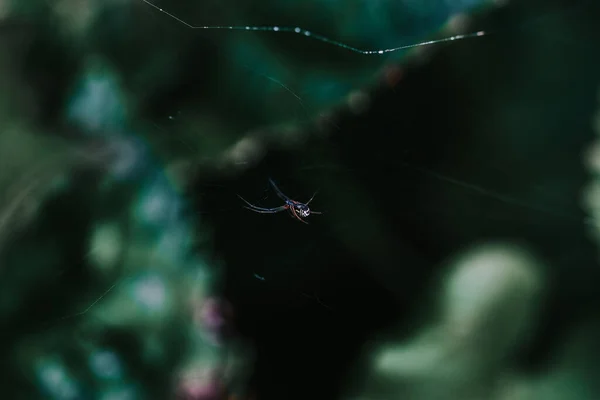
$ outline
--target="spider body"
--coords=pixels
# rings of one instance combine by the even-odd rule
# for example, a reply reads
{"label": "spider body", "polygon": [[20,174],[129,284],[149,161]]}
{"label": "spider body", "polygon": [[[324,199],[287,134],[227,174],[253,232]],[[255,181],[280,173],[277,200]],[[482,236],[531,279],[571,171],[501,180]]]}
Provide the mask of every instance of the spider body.
{"label": "spider body", "polygon": [[322,214],[319,212],[311,211],[308,205],[312,201],[316,194],[316,193],[305,203],[294,200],[291,199],[280,190],[271,179],[268,180],[278,196],[284,201],[284,205],[272,208],[264,208],[256,206],[250,203],[242,197],[238,195],[247,205],[245,208],[258,213],[266,213],[270,214],[282,212],[287,210],[292,217],[304,223],[309,223],[302,219],[314,214]]}

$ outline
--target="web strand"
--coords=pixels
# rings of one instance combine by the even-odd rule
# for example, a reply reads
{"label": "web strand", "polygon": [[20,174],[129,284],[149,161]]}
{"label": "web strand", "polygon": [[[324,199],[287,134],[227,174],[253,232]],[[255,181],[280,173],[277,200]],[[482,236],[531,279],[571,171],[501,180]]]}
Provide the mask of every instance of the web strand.
{"label": "web strand", "polygon": [[299,27],[263,26],[199,26],[193,25],[147,0],[140,0],[153,8],[191,29],[206,30],[223,30],[285,33],[289,33],[299,35],[347,50],[356,53],[366,55],[378,55],[400,51],[418,47],[428,46],[441,43],[468,39],[490,35],[490,33],[485,31],[479,31],[465,34],[461,34],[438,39],[425,41],[396,47],[381,49],[371,49],[367,50],[354,47],[344,43],[310,31]]}

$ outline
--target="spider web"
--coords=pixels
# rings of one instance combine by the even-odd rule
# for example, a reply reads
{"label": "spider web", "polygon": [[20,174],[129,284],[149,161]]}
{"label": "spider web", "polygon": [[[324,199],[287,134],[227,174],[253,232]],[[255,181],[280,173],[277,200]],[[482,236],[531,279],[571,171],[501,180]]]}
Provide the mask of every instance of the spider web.
{"label": "spider web", "polygon": [[[140,0],[151,11],[158,11],[158,16],[144,10],[143,17],[162,28],[160,32],[173,39],[185,37],[183,49],[196,43],[194,37],[207,38],[198,31],[213,31],[208,40],[217,42],[217,53],[225,52],[224,62],[229,82],[228,93],[251,97],[242,101],[246,114],[260,115],[260,118],[245,118],[245,125],[237,126],[232,132],[275,126],[276,134],[312,120],[315,115],[351,97],[352,89],[366,85],[380,75],[384,66],[397,62],[406,54],[405,50],[445,46],[452,42],[485,40],[490,30],[474,29],[465,34],[457,33],[469,26],[465,13],[484,3],[446,4],[420,8],[407,3],[393,12],[411,10],[413,19],[408,25],[417,25],[416,29],[407,35],[403,28],[386,26],[388,30],[383,33],[374,27],[378,20],[374,17],[368,21],[363,18],[364,12],[357,11],[353,18],[327,19],[315,28],[305,29],[293,23],[285,24],[291,17],[284,15],[271,16],[276,9],[258,9],[247,14],[283,22],[276,25],[248,25],[245,8],[240,8],[233,18],[243,16],[247,25],[195,25],[193,16],[183,19],[177,15],[189,15],[189,3],[181,2],[183,11],[179,12],[177,4],[169,4],[168,10],[156,2]],[[291,172],[279,175],[278,179],[295,178],[309,171],[313,174],[334,171],[348,173],[379,172],[388,168],[399,170],[405,169],[427,181],[434,181],[441,185],[431,184],[439,191],[445,185],[460,196],[471,196],[490,199],[527,212],[573,223],[589,223],[575,212],[563,211],[566,206],[550,206],[480,184],[444,172],[434,167],[422,166],[407,157],[400,156],[397,160],[384,159],[382,163],[360,168],[360,172],[343,163],[316,164],[304,161]],[[199,105],[196,101],[189,101],[189,93],[185,92],[179,99],[187,110],[170,106],[161,108],[162,118],[153,123],[165,134],[172,135],[195,155],[204,151],[204,143],[180,133],[196,123],[210,126],[203,115],[191,110]],[[276,281],[275,286],[285,285],[281,276],[273,280],[273,270],[247,270],[247,278],[260,286]],[[366,6],[360,1],[357,10],[368,7],[367,15],[378,16],[389,11],[390,4],[379,1],[377,6]],[[331,309],[310,286],[296,290],[300,295],[316,301],[322,306]],[[282,275],[293,278],[298,276],[289,273],[296,268],[302,274],[303,268],[298,266],[297,258],[291,258]],[[213,207],[208,213],[229,213],[239,211],[238,203],[223,207]],[[447,21],[446,29],[436,35],[441,38],[418,40]],[[554,10],[549,16],[559,18],[579,8]],[[432,215],[440,216],[439,204],[434,204],[425,210]],[[333,38],[339,36],[349,36],[360,44],[354,45]],[[357,21],[366,22],[359,33],[353,33],[351,28],[357,25]],[[298,49],[308,50],[308,61],[300,60]],[[233,134],[220,148],[229,146],[237,140]],[[302,253],[314,252],[315,244],[302,249]],[[210,18],[222,17],[223,12],[210,12]],[[346,230],[351,228],[352,222],[348,222],[337,229]],[[97,299],[84,311],[73,315],[84,314],[101,299]],[[181,29],[174,28],[163,21],[174,21]],[[523,23],[530,24],[541,15],[536,15]],[[270,102],[254,101],[258,98],[270,99]],[[159,46],[173,43],[168,40],[160,42]],[[232,130],[219,124],[216,129]],[[279,50],[288,46],[293,49],[285,52]],[[225,97],[229,105],[234,95]],[[292,4],[287,12],[298,10]],[[511,218],[505,212],[499,218]],[[272,201],[277,197],[271,195],[266,197]],[[192,58],[189,63],[196,66],[196,61]],[[200,7],[215,7],[209,3]],[[422,24],[428,25],[432,28],[423,29]],[[407,211],[415,218],[415,211]],[[316,32],[326,31],[327,36]],[[229,194],[236,193],[228,187]]]}
{"label": "spider web", "polygon": [[[239,310],[257,326],[307,300],[328,318],[377,304],[375,290],[365,290],[351,258],[369,260],[380,289],[415,294],[409,282],[420,278],[411,271],[420,267],[409,246],[402,248],[405,264],[394,258],[390,240],[418,242],[417,237],[438,234],[443,245],[422,247],[440,255],[473,239],[512,234],[524,226],[541,236],[550,224],[556,231],[585,223],[571,194],[572,158],[578,141],[546,141],[542,131],[553,132],[573,125],[573,118],[552,128],[548,110],[537,114],[535,105],[546,104],[557,114],[564,111],[552,95],[537,96],[550,78],[564,77],[557,86],[565,91],[570,63],[561,64],[559,51],[571,49],[565,58],[572,59],[590,52],[582,49],[592,37],[583,28],[571,37],[565,36],[584,11],[557,7],[552,16],[560,21],[534,27],[533,21],[546,12],[525,16],[523,24],[532,29],[509,31],[519,24],[511,20],[500,29],[476,26],[469,40],[456,40],[456,32],[434,32],[455,14],[463,15],[449,24],[463,28],[464,15],[474,4],[462,1],[460,7],[436,4],[430,10],[414,8],[413,19],[397,26],[387,23],[375,28],[382,14],[390,14],[389,21],[411,9],[407,1],[398,9],[385,8],[401,2],[356,2],[356,9],[333,2],[314,2],[323,15],[287,5],[265,3],[262,8],[216,6],[212,3],[153,4],[169,13],[161,12],[140,0],[134,8],[142,25],[142,38],[125,36],[125,41],[140,41],[146,50],[127,78],[128,89],[140,97],[141,126],[153,128],[168,160],[187,159],[220,165],[220,155],[242,147],[235,167],[195,182],[200,200],[197,214],[221,227],[220,254],[243,253],[233,263],[233,292],[254,302]],[[267,177],[274,177],[288,196],[301,201],[318,189],[313,206],[325,216],[314,216],[307,228],[283,215],[254,215],[241,207],[235,193],[264,208],[281,205],[276,195],[268,188]],[[221,24],[225,20],[271,29],[232,29],[234,25],[213,29],[192,29],[206,15],[211,23]],[[407,53],[405,46],[416,46],[433,57],[449,58],[442,69],[428,69],[428,60]],[[63,318],[81,317],[113,295],[117,281],[81,311]],[[422,119],[440,119],[449,125],[456,119],[470,122],[454,126],[450,140],[442,140],[444,125],[426,125]],[[303,138],[319,115],[326,115],[326,135]],[[371,88],[391,64],[394,83]],[[351,253],[346,266],[327,267],[337,253]],[[513,90],[494,87],[487,96],[485,82],[497,80],[510,84]],[[403,58],[420,60],[413,69],[392,69]],[[272,145],[264,136],[289,137],[285,145]],[[403,237],[394,226],[414,228],[414,237]],[[482,132],[481,137],[455,134],[461,129]],[[418,77],[421,70],[425,76],[443,76],[434,82]],[[386,263],[403,266],[391,271],[381,267]],[[432,34],[446,39],[426,44]],[[386,286],[385,282],[401,282],[400,289]],[[342,104],[338,117],[328,111]],[[492,71],[503,59],[504,50],[510,59]],[[354,17],[339,17],[342,8]],[[530,142],[514,144],[529,134]],[[291,33],[273,27],[290,26]],[[247,156],[262,145],[255,158]],[[377,49],[367,54],[352,50]],[[258,268],[241,258],[261,263]],[[424,142],[414,139],[419,134],[426,136]],[[437,255],[424,264],[440,261]],[[273,299],[283,300],[283,304],[273,305]],[[564,99],[577,97],[569,91]],[[526,125],[539,122],[539,129]],[[435,135],[422,133],[435,128]]]}
{"label": "spider web", "polygon": [[[283,90],[291,103],[284,103],[283,109],[300,107],[304,118],[308,119],[311,115],[311,110],[319,110],[339,102],[341,98],[346,96],[349,88],[359,86],[373,77],[372,71],[377,69],[387,62],[397,60],[402,51],[411,48],[429,46],[446,42],[484,36],[486,32],[480,30],[470,34],[449,36],[439,39],[401,45],[394,47],[385,47],[375,50],[359,50],[358,48],[312,32],[303,28],[284,28],[276,26],[257,28],[253,25],[248,28],[244,26],[198,27],[202,29],[215,29],[223,31],[241,30],[231,45],[234,49],[229,66],[247,65],[239,60],[235,54],[237,47],[248,47],[244,37],[239,35],[261,31],[281,36],[286,33],[295,33],[302,38],[301,47],[307,40],[312,38],[326,46],[333,47],[345,52],[354,53],[359,56],[376,56],[369,59],[377,58],[375,63],[367,62],[365,66],[359,62],[356,71],[348,77],[344,78],[345,73],[338,72],[339,66],[332,68],[333,72],[325,70],[324,75],[335,77],[326,79],[339,86],[339,80],[343,81],[342,89],[334,90],[334,94],[321,97],[312,95],[309,89],[299,91],[302,95],[297,93],[281,79],[272,74],[273,65],[265,62],[269,57],[265,55],[265,49],[258,46],[251,58],[251,65],[250,70],[254,75],[260,77],[258,85],[250,87],[240,87],[235,84],[237,93],[245,92],[262,97],[257,88],[261,86]],[[521,208],[525,208],[533,212],[540,212],[577,221],[577,217],[558,212],[553,209],[529,202],[488,189],[483,186],[470,183],[436,171],[414,166],[408,163],[404,163],[404,167],[411,168],[429,178],[444,182],[470,192],[495,199]],[[184,25],[184,27],[194,29],[199,28],[189,24],[169,12],[164,11],[153,3],[145,2],[170,18]],[[392,35],[388,33],[382,36],[384,46],[392,42],[396,43],[400,40],[399,33]],[[275,122],[279,119],[280,111],[273,112],[272,107],[265,107],[263,103],[258,105],[260,109],[276,115]],[[260,272],[253,272],[253,277],[262,282],[268,282],[267,274]],[[179,119],[183,119],[181,111],[174,111],[169,113],[168,119],[171,121]],[[325,170],[329,168],[312,165],[304,165],[299,170]],[[450,12],[457,12],[457,9],[447,9],[443,17],[433,18],[437,21],[447,20]],[[405,41],[414,40],[416,35],[402,36]],[[290,63],[275,59],[275,63],[284,64],[289,67]],[[253,81],[246,76],[245,84]],[[314,86],[313,82],[299,86]],[[268,118],[264,118],[266,123],[274,123]],[[235,208],[228,208],[221,211],[229,212]],[[390,56],[382,60],[381,54]],[[302,291],[302,296],[312,297]],[[315,52],[320,55],[323,50],[321,49]],[[334,166],[334,169],[344,169],[339,166]],[[312,296],[321,303],[317,295]],[[312,104],[309,111],[307,103]],[[250,55],[249,51],[241,54]],[[258,72],[256,64],[259,64]],[[271,97],[268,94],[263,97]],[[292,118],[293,123],[297,122]],[[458,10],[463,11],[467,8]],[[267,47],[266,52],[270,51]],[[275,44],[276,47],[281,45]],[[286,271],[290,271],[289,267]],[[88,308],[83,313],[87,312]]]}
{"label": "spider web", "polygon": [[[371,83],[380,77],[386,66],[402,58],[411,49],[420,50],[445,43],[484,37],[487,32],[465,26],[466,14],[477,6],[484,9],[485,2],[468,2],[461,4],[399,4],[395,2],[352,2],[347,13],[335,13],[335,3],[316,1],[282,6],[269,2],[250,8],[242,6],[244,2],[229,6],[199,5],[183,2],[168,4],[139,0],[146,12],[143,17],[153,13],[150,19],[166,36],[196,38],[198,42],[214,42],[223,63],[216,78],[223,82],[219,90],[226,93],[229,106],[237,107],[236,103],[241,102],[242,111],[251,112],[255,119],[240,129],[249,130],[262,126],[297,125],[311,120],[343,102],[355,90]],[[212,21],[216,18],[231,21],[244,21],[239,25],[200,25],[193,20]],[[307,10],[322,10],[324,14],[317,19]],[[351,45],[335,37],[343,37],[357,45]],[[214,56],[200,50],[197,54],[204,57]],[[185,44],[176,41],[173,45],[185,48]],[[174,108],[171,117],[180,111]],[[203,7],[213,11],[203,12]]]}
{"label": "spider web", "polygon": [[[232,79],[234,97],[250,96],[251,101],[242,100],[252,114],[262,117],[239,129],[245,130],[273,128],[274,135],[298,134],[293,128],[310,121],[337,105],[342,104],[361,110],[361,94],[368,104],[371,94],[367,91],[355,91],[380,78],[386,66],[393,65],[403,58],[419,58],[414,52],[407,54],[406,50],[440,51],[452,53],[452,46],[456,46],[456,52],[462,51],[464,40],[484,42],[471,45],[480,49],[494,45],[488,35],[509,36],[523,41],[534,32],[541,32],[548,20],[574,17],[584,8],[582,2],[572,7],[550,6],[521,17],[521,21],[511,21],[503,27],[470,26],[468,15],[482,9],[487,12],[495,5],[471,2],[437,4],[433,2],[416,4],[392,2],[355,2],[344,16],[328,14],[340,9],[330,3],[314,2],[307,9],[320,9],[324,14],[317,19],[294,3],[281,6],[266,3],[255,10],[231,7],[225,9],[239,11],[227,13],[222,10],[218,18],[241,23],[237,25],[209,25],[214,16],[205,25],[189,3],[169,4],[139,0],[156,14],[152,20],[161,26],[168,21],[182,28],[186,36],[207,38],[218,41],[218,49],[223,52],[228,75],[238,75],[240,80]],[[387,168],[411,170],[413,175],[418,176],[443,192],[450,190],[468,196],[496,201],[508,207],[573,224],[589,224],[565,201],[559,205],[547,205],[545,201],[532,201],[530,195],[514,194],[510,185],[496,189],[488,186],[489,176],[476,176],[471,180],[462,180],[465,170],[443,171],[433,165],[418,163],[420,157],[400,156],[395,160],[387,159],[362,170],[381,171]],[[351,171],[344,163],[314,164],[305,161],[289,174],[298,176],[302,171],[317,173],[329,170]],[[252,276],[258,281],[267,283],[269,274],[252,270]],[[236,205],[210,209],[209,213],[233,211]],[[486,218],[511,219],[510,213],[500,212],[495,218],[492,211]],[[180,111],[173,111],[168,118],[172,121],[186,118]],[[433,215],[445,214],[433,203],[427,211]],[[327,118],[328,127],[334,132],[340,128]],[[241,164],[251,166],[252,162],[242,158]],[[276,203],[260,204],[264,207],[275,207]],[[404,152],[423,151],[408,147]],[[406,23],[392,23],[395,18]],[[430,34],[437,31],[434,40]]]}

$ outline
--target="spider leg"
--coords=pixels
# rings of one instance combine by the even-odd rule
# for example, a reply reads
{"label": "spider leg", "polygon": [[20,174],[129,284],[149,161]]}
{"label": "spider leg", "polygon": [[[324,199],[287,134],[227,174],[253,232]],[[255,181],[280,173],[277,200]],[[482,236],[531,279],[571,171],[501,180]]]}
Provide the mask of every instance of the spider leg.
{"label": "spider leg", "polygon": [[269,181],[278,196],[278,197],[287,202],[292,200],[288,197],[279,189],[271,178],[269,178]]}
{"label": "spider leg", "polygon": [[[319,191],[315,192],[311,198],[304,204],[307,206],[308,206],[308,205],[315,197],[318,192]],[[322,212],[319,212],[311,210],[311,214],[322,214]]]}
{"label": "spider leg", "polygon": [[311,198],[304,204],[307,205],[314,199],[314,198],[318,192],[315,192]]}
{"label": "spider leg", "polygon": [[239,198],[247,204],[247,206],[243,206],[246,208],[252,211],[260,213],[277,213],[285,210],[289,208],[288,207],[287,205],[282,206],[273,208],[264,208],[256,206],[250,203],[242,197],[238,195]]}
{"label": "spider leg", "polygon": [[258,213],[271,214],[277,213],[285,210],[287,208],[284,206],[274,209],[268,209],[264,210],[259,208],[255,208],[247,206],[244,206],[244,208]]}

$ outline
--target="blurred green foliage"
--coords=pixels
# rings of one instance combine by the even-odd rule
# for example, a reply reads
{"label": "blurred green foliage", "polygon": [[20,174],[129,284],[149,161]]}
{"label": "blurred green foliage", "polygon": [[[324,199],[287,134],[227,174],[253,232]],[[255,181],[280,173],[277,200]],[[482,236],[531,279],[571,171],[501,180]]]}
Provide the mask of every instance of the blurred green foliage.
{"label": "blurred green foliage", "polygon": [[[335,398],[348,388],[349,364],[356,365],[355,391],[370,398],[596,399],[596,349],[597,245],[588,239],[578,197],[588,177],[581,167],[581,150],[593,143],[590,123],[599,84],[595,4],[523,1],[503,7],[476,1],[217,1],[156,3],[192,25],[296,25],[363,49],[397,47],[461,31],[492,30],[494,35],[370,57],[290,33],[192,29],[142,2],[0,1],[0,315],[6,335],[0,345],[1,393],[9,399],[216,399],[234,395],[245,398]],[[313,217],[307,227],[281,216],[252,214],[240,206],[236,192],[269,208],[280,201],[264,190],[271,175],[290,196],[303,201],[319,188],[314,207],[325,214]],[[371,340],[387,328],[389,340]],[[588,209],[594,215],[595,196],[588,196]]]}

